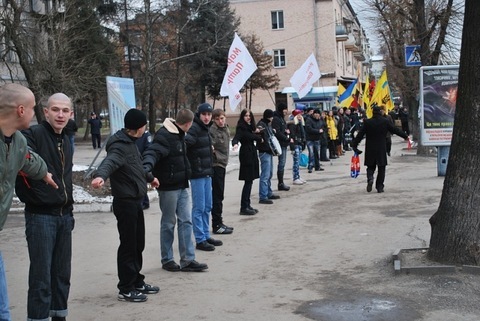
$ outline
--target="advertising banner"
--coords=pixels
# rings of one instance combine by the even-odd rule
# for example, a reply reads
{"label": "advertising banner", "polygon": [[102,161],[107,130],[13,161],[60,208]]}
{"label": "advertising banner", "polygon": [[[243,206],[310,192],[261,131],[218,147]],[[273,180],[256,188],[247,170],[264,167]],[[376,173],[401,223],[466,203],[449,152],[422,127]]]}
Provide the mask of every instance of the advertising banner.
{"label": "advertising banner", "polygon": [[127,111],[131,108],[135,108],[136,106],[134,83],[133,79],[129,78],[123,78],[106,76],[107,86],[108,101],[110,124],[110,133],[113,134],[124,127],[124,117]]}
{"label": "advertising banner", "polygon": [[458,85],[458,65],[452,65],[448,66],[429,66],[420,68],[420,109],[421,141],[424,146],[450,146],[452,136]]}

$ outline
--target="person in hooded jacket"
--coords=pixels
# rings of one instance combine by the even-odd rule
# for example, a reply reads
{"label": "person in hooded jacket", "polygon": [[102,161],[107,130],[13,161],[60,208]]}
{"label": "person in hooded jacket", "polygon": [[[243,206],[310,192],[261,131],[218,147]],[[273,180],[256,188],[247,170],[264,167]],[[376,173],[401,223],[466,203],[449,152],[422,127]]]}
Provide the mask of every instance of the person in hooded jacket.
{"label": "person in hooded jacket", "polygon": [[143,302],[147,300],[147,294],[154,294],[159,292],[159,288],[145,283],[144,277],[141,273],[143,259],[142,254],[145,247],[145,220],[141,201],[147,192],[147,181],[155,187],[159,185],[158,180],[151,175],[146,175],[143,168],[141,155],[136,145],[135,141],[143,135],[146,129],[147,119],[144,113],[137,109],[131,109],[125,114],[124,121],[125,128],[118,131],[110,137],[106,144],[107,155],[95,172],[91,184],[93,188],[99,188],[103,186],[106,179],[110,177],[113,200],[112,207],[116,218],[120,241],[117,254],[117,265],[119,282],[117,286],[119,290],[118,301]]}
{"label": "person in hooded jacket", "polygon": [[204,103],[198,106],[193,123],[186,136],[185,140],[187,147],[187,156],[191,165],[192,174],[190,180],[192,199],[192,219],[193,227],[196,243],[196,249],[206,251],[211,251],[215,250],[215,246],[221,246],[223,242],[215,239],[210,236],[210,216],[212,208],[212,189],[213,163],[213,152],[211,139],[209,133],[209,128],[211,124],[212,112],[213,110],[210,104]]}
{"label": "person in hooded jacket", "polygon": [[287,153],[287,148],[290,142],[289,134],[290,136],[290,131],[287,126],[285,119],[285,117],[288,113],[288,106],[283,103],[279,103],[276,107],[271,125],[278,140],[282,149],[282,153],[278,157],[277,173],[278,185],[278,191],[286,191],[290,190],[290,187],[284,183],[284,173],[286,161]]}
{"label": "person in hooded jacket", "polygon": [[290,134],[290,148],[293,153],[293,185],[302,185],[307,182],[301,178],[300,175],[299,165],[300,159],[300,155],[306,146],[306,141],[305,122],[302,114],[304,113],[300,110],[293,110],[292,114],[294,118],[289,124]]}

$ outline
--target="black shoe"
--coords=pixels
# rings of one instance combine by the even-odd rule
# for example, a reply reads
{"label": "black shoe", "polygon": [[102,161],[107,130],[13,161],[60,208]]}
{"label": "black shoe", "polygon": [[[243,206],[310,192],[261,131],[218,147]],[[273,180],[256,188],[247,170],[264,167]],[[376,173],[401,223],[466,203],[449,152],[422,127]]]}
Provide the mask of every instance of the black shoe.
{"label": "black shoe", "polygon": [[172,272],[176,272],[180,271],[180,266],[174,261],[170,261],[162,265],[162,269]]}
{"label": "black shoe", "polygon": [[[248,208],[246,209],[241,209],[240,211],[240,215],[254,215],[258,212],[256,212],[252,209],[248,209]],[[270,202],[274,203],[271,201],[270,201]]]}
{"label": "black shoe", "polygon": [[269,199],[260,199],[259,202],[261,204],[273,204],[273,201]]}
{"label": "black shoe", "polygon": [[320,167],[317,169],[316,167],[315,171],[324,171],[324,168]]}
{"label": "black shoe", "polygon": [[205,270],[209,268],[208,267],[207,264],[205,264],[199,263],[194,260],[192,260],[189,264],[183,267],[180,271],[185,272],[200,272]]}
{"label": "black shoe", "polygon": [[373,181],[368,181],[366,190],[368,191],[366,192],[370,192],[372,191]]}
{"label": "black shoe", "polygon": [[223,225],[218,225],[213,227],[213,233],[216,234],[231,234],[233,231],[233,229],[232,229],[227,226],[222,224]]}
{"label": "black shoe", "polygon": [[279,184],[278,185],[278,190],[281,191],[289,191],[290,189],[290,187],[283,183]]}
{"label": "black shoe", "polygon": [[143,302],[147,301],[148,297],[144,294],[136,290],[132,290],[131,292],[125,293],[120,292],[117,297],[119,301],[136,302]]}
{"label": "black shoe", "polygon": [[330,161],[331,160],[327,158],[328,159],[322,159],[319,161],[326,162]]}
{"label": "black shoe", "polygon": [[308,173],[312,173],[314,171],[312,169],[308,169]]}
{"label": "black shoe", "polygon": [[260,212],[258,210],[253,208],[250,206],[247,208],[250,210],[252,210],[256,213]]}
{"label": "black shoe", "polygon": [[280,199],[280,196],[278,195],[273,194],[267,198],[271,200]]}
{"label": "black shoe", "polygon": [[383,193],[384,192],[384,188],[382,186],[381,188],[377,188],[377,192],[379,193]]}
{"label": "black shoe", "polygon": [[136,290],[144,294],[155,294],[159,292],[160,290],[160,288],[156,286],[153,286],[149,284],[144,283],[141,287],[136,287]]}
{"label": "black shoe", "polygon": [[196,244],[196,249],[204,251],[214,251],[216,247],[206,241],[204,241]]}
{"label": "black shoe", "polygon": [[205,241],[214,246],[219,246],[223,245],[223,242],[221,240],[217,240],[212,238],[209,238]]}
{"label": "black shoe", "polygon": [[66,317],[52,317],[52,321],[66,321]]}

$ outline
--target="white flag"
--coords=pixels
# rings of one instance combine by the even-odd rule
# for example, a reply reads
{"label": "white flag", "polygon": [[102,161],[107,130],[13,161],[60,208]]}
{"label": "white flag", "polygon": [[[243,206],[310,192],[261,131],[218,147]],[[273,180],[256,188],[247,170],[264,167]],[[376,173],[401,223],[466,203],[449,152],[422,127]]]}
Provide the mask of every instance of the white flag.
{"label": "white flag", "polygon": [[256,71],[257,67],[253,59],[245,46],[239,37],[236,33],[228,54],[228,65],[222,84],[220,92],[220,96],[229,96],[229,100],[230,108],[234,111],[236,107],[241,100],[240,90],[253,73]]}
{"label": "white flag", "polygon": [[304,63],[294,74],[291,78],[290,82],[292,86],[296,91],[300,99],[307,95],[311,89],[313,85],[321,76],[319,68],[316,59],[312,53]]}

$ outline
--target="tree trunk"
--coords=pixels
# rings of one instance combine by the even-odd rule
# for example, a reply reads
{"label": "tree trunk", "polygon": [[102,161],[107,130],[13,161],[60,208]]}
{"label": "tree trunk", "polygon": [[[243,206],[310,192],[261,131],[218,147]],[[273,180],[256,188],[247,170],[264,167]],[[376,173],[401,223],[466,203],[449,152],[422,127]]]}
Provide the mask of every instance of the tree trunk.
{"label": "tree trunk", "polygon": [[478,208],[480,201],[480,172],[478,168],[478,161],[480,157],[480,125],[480,74],[478,70],[480,59],[477,49],[480,38],[480,18],[480,2],[473,0],[466,0],[459,73],[458,94],[453,133],[443,191],[438,211],[430,218],[431,230],[430,249],[427,255],[432,259],[440,262],[457,264],[480,265],[480,212]]}

